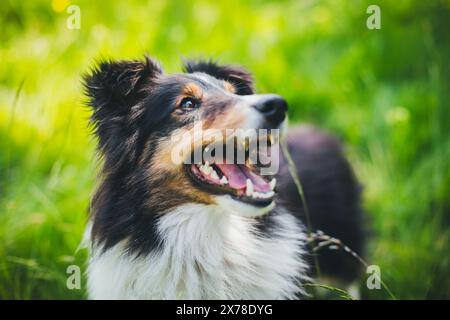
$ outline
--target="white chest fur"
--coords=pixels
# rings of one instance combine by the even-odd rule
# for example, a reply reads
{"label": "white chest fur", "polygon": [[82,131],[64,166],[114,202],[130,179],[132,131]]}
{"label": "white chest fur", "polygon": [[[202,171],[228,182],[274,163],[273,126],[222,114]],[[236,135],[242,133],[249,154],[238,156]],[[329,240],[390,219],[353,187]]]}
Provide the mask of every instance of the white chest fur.
{"label": "white chest fur", "polygon": [[258,234],[250,219],[228,213],[210,206],[198,205],[186,205],[162,216],[157,227],[163,242],[162,249],[145,256],[135,257],[127,253],[124,242],[100,254],[94,249],[91,256],[88,272],[89,298],[94,299],[285,299],[294,298],[301,290],[299,285],[300,281],[306,279],[306,265],[301,258],[303,253],[304,234],[293,216],[282,212],[274,217],[276,227],[269,238]]}

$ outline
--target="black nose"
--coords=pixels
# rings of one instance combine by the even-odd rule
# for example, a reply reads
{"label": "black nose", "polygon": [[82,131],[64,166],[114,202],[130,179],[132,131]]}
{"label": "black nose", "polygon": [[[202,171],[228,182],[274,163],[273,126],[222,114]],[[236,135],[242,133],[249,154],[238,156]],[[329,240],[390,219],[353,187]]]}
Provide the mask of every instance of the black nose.
{"label": "black nose", "polygon": [[272,125],[276,126],[280,125],[285,118],[287,110],[287,102],[281,97],[277,95],[273,94],[265,94],[267,95],[262,95],[260,99],[253,105]]}

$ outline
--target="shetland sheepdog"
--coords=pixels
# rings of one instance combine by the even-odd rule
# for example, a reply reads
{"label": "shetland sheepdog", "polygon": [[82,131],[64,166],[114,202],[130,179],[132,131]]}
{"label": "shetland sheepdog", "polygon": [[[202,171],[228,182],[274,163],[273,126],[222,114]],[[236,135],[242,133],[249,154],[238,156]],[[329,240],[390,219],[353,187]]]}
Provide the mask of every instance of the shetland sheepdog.
{"label": "shetland sheepdog", "polygon": [[[305,126],[286,130],[287,101],[275,94],[256,94],[252,74],[239,66],[221,65],[211,61],[187,61],[181,74],[166,74],[156,60],[146,57],[142,60],[122,61],[101,61],[84,76],[84,84],[92,114],[91,121],[102,162],[97,188],[91,202],[89,223],[86,232],[90,248],[88,275],[88,293],[90,299],[296,299],[306,294],[305,285],[315,273],[309,249],[303,200],[299,195],[279,148],[280,141],[285,140],[295,162],[303,186],[312,226],[338,237],[358,252],[362,251],[364,241],[359,195],[359,186],[336,138],[313,127]],[[324,274],[349,283],[356,278],[360,269],[340,255],[326,253],[318,257]],[[257,133],[252,137],[233,134],[239,130]]]}

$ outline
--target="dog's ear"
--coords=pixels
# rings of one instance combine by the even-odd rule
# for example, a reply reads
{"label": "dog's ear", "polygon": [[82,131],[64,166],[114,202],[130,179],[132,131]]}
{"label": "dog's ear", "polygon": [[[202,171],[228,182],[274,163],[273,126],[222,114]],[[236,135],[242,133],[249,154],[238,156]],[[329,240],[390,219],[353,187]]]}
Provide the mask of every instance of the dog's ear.
{"label": "dog's ear", "polygon": [[143,60],[101,61],[87,74],[83,76],[85,92],[88,98],[88,104],[93,109],[91,120],[96,130],[101,148],[106,149],[110,146],[115,148],[112,142],[121,140],[124,141],[133,129],[133,124],[131,120],[136,118],[139,108],[135,108],[136,104],[144,98],[147,92],[151,87],[151,83],[162,71],[160,64],[148,57]]}
{"label": "dog's ear", "polygon": [[254,81],[252,76],[250,72],[241,67],[232,65],[220,65],[211,60],[207,61],[200,60],[198,61],[189,60],[185,62],[184,71],[188,73],[201,72],[208,74],[216,78],[227,81],[234,85],[236,89],[236,93],[240,95],[249,95],[254,93]]}

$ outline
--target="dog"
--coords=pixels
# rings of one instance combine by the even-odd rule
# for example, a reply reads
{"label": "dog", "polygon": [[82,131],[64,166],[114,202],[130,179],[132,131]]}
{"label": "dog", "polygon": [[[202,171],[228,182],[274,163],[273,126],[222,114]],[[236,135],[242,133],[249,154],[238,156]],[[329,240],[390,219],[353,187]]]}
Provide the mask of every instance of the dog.
{"label": "dog", "polygon": [[[257,158],[256,163],[249,163],[248,144],[244,147],[245,158],[242,164],[205,162],[179,163],[173,160],[173,150],[183,145],[190,161],[195,150],[206,151],[204,141],[195,147],[195,139],[183,144],[181,136],[191,133],[199,122],[202,130],[213,129],[217,131],[248,129],[285,132],[287,102],[276,94],[255,94],[253,76],[240,66],[220,65],[212,61],[186,61],[183,73],[166,75],[157,61],[146,56],[143,60],[101,61],[84,76],[84,87],[92,113],[91,122],[103,163],[97,187],[91,202],[89,222],[85,234],[89,243],[88,294],[90,299],[296,299],[306,294],[305,285],[317,272],[311,265],[304,211],[294,184],[287,171],[286,159],[278,156],[279,172],[264,176],[260,173],[266,168]],[[296,162],[311,213],[313,226],[327,230],[329,216],[332,228],[345,231],[337,235],[347,239],[356,233],[351,244],[363,244],[363,238],[360,234],[359,186],[336,139],[317,130],[300,128],[287,134],[288,145]],[[333,275],[333,264],[337,261],[338,275],[351,274],[346,280],[354,280],[357,268],[345,267],[341,257],[327,257],[325,271]],[[268,143],[267,154],[281,143],[270,134],[256,140],[258,145]]]}

